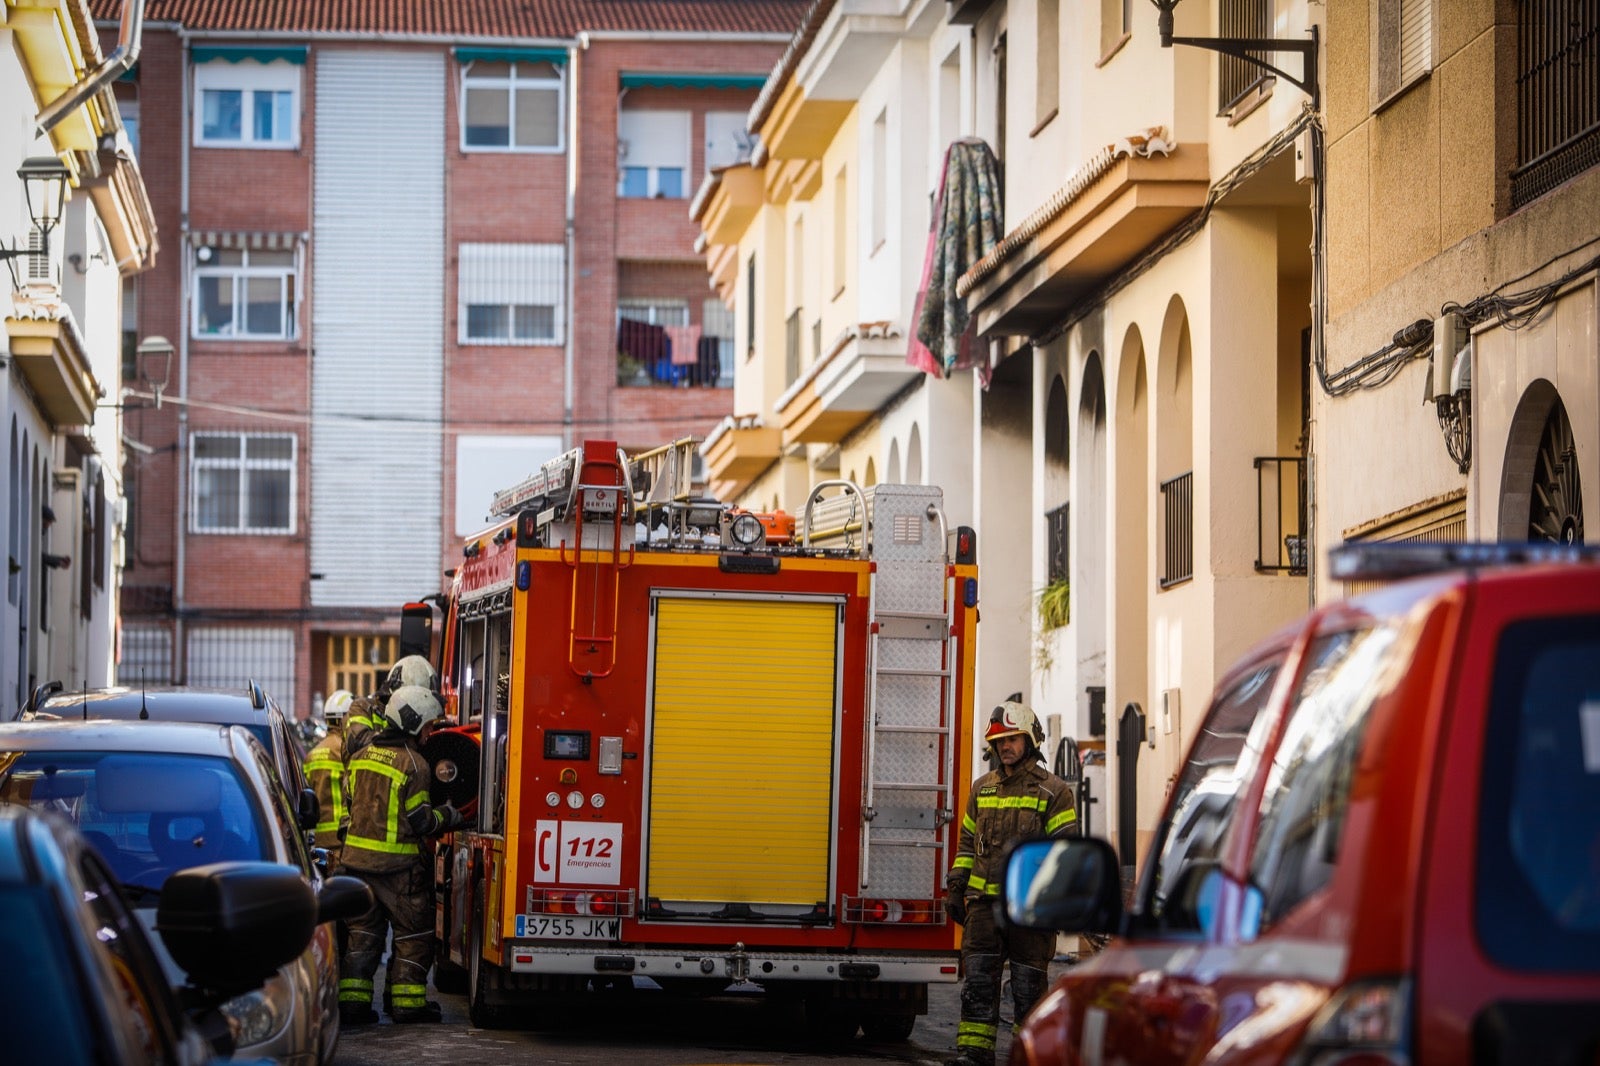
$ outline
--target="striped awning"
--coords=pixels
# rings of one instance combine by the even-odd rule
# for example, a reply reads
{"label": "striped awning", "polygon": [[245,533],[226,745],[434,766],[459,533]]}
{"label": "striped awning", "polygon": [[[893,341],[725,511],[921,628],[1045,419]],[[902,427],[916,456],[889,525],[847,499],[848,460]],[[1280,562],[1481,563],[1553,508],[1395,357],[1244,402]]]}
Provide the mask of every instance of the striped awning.
{"label": "striped awning", "polygon": [[292,249],[309,239],[309,233],[297,232],[254,231],[191,231],[188,235],[188,240],[191,245],[198,247],[204,246],[226,248],[257,249]]}

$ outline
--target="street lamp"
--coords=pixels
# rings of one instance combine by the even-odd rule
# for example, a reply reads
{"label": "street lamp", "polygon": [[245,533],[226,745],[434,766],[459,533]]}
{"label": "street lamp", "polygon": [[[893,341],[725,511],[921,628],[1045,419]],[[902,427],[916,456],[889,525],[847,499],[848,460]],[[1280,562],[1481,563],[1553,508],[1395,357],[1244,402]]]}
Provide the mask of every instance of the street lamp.
{"label": "street lamp", "polygon": [[22,246],[7,249],[0,246],[0,260],[10,260],[26,255],[47,254],[49,246],[49,234],[62,220],[71,171],[55,156],[28,157],[17,171],[18,177],[22,179],[30,217],[34,228],[40,233],[41,243],[37,250]]}
{"label": "street lamp", "polygon": [[160,409],[163,391],[168,385],[171,361],[174,351],[174,345],[162,335],[154,335],[141,340],[136,349],[140,375],[149,386],[155,397],[155,406]]}

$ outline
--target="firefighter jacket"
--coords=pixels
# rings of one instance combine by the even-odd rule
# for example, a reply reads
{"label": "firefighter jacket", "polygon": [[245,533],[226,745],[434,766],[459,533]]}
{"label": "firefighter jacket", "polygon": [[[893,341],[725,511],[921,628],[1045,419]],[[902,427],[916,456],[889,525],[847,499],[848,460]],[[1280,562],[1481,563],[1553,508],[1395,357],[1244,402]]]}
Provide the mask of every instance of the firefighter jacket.
{"label": "firefighter jacket", "polygon": [[1007,847],[1014,842],[1035,837],[1065,835],[1077,822],[1072,786],[1043,767],[1035,758],[1026,758],[1008,773],[1002,768],[985,774],[974,783],[962,820],[956,856],[946,882],[951,889],[962,889],[965,897],[997,897],[1001,891]]}
{"label": "firefighter jacket", "polygon": [[377,694],[361,697],[352,702],[345,724],[344,756],[347,763],[378,734],[390,726],[384,711],[386,696],[381,690]]}
{"label": "firefighter jacket", "polygon": [[345,869],[372,872],[396,872],[421,861],[421,841],[447,828],[446,812],[429,805],[430,767],[413,736],[393,729],[376,734],[368,745],[350,758],[347,775],[351,814],[342,857]]}
{"label": "firefighter jacket", "polygon": [[319,800],[319,820],[314,829],[316,847],[337,848],[340,843],[338,833],[348,822],[344,737],[336,726],[310,750],[305,761],[305,773]]}

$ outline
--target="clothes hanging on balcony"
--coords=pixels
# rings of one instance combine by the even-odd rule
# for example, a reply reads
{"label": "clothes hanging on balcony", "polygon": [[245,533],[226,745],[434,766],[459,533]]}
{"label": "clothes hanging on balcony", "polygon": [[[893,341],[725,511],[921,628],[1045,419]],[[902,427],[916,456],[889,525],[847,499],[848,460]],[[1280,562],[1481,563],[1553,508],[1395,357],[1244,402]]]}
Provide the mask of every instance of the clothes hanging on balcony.
{"label": "clothes hanging on balcony", "polygon": [[622,317],[618,322],[617,343],[618,352],[631,358],[644,366],[652,380],[671,382],[674,368],[671,363],[671,346],[666,328],[658,325]]}
{"label": "clothes hanging on balcony", "polygon": [[[965,299],[956,295],[957,280],[995,247],[1002,235],[1001,188],[998,163],[986,142],[975,137],[955,141],[948,147],[935,214],[935,225],[924,270],[925,280],[915,318],[915,338],[928,350],[938,371],[946,378],[957,370],[976,369],[985,388],[991,375],[986,345],[977,341]],[[914,347],[908,353],[908,362],[927,369]]]}

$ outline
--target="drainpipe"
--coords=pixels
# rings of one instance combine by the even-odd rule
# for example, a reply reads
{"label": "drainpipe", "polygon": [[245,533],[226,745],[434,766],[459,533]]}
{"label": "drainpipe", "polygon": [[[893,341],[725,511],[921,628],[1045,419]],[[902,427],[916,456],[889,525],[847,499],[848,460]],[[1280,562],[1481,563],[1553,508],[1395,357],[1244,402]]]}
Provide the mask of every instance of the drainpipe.
{"label": "drainpipe", "polygon": [[36,118],[37,133],[46,134],[84,102],[107,86],[135,63],[139,56],[145,0],[124,0],[122,10],[117,48],[97,67],[41,111]]}
{"label": "drainpipe", "polygon": [[[188,396],[189,305],[192,298],[192,257],[188,250],[188,235],[190,219],[190,181],[192,125],[191,40],[186,29],[180,27],[181,56],[180,215],[180,276],[177,339],[179,368],[178,395],[186,401]],[[174,614],[173,683],[187,683],[186,625],[186,546],[188,505],[187,494],[187,438],[189,410],[186,402],[173,405],[177,408],[176,462],[176,505],[173,610]]]}
{"label": "drainpipe", "polygon": [[574,448],[575,344],[575,309],[577,268],[575,229],[575,203],[578,174],[577,146],[578,96],[578,55],[588,49],[588,33],[579,32],[576,44],[568,47],[568,69],[567,188],[565,210],[566,279],[565,290],[565,333],[563,375],[563,450]]}

